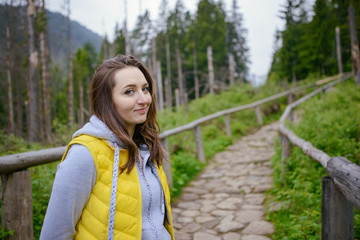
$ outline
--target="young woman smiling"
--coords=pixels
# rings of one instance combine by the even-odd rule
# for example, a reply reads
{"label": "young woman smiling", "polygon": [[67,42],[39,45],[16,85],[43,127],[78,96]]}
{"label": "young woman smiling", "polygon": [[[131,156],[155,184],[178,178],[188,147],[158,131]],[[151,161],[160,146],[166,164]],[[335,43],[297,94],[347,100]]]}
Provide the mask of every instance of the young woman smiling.
{"label": "young woman smiling", "polygon": [[54,182],[51,196],[42,229],[40,239],[82,239],[86,240],[99,239],[120,239],[128,240],[149,239],[167,240],[174,239],[174,234],[171,214],[169,189],[162,165],[164,154],[158,134],[158,124],[156,120],[156,104],[154,84],[153,80],[145,66],[132,56],[117,55],[116,57],[103,62],[96,71],[90,84],[90,93],[91,107],[93,115],[85,126],[75,132],[58,167]]}

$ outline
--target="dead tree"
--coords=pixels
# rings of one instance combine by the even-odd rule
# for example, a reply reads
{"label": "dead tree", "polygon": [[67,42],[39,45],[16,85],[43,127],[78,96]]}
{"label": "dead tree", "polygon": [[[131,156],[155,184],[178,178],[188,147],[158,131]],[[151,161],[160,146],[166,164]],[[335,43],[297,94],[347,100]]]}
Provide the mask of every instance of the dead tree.
{"label": "dead tree", "polygon": [[28,91],[28,110],[27,114],[28,118],[28,137],[30,142],[34,142],[39,140],[38,135],[39,137],[38,105],[38,79],[37,75],[38,59],[38,54],[35,47],[35,30],[34,26],[35,20],[35,4],[33,0],[28,0],[27,14],[28,26],[28,35],[29,35],[28,39],[29,59],[29,68]]}
{"label": "dead tree", "polygon": [[210,46],[208,46],[207,49],[208,66],[209,76],[209,91],[212,95],[214,92],[214,68],[213,68],[212,47]]}
{"label": "dead tree", "polygon": [[195,97],[196,99],[200,97],[199,90],[199,82],[198,73],[197,62],[197,58],[196,43],[194,35],[193,36],[193,46],[194,44],[193,51],[193,55],[194,73],[194,79]]}
{"label": "dead tree", "polygon": [[124,24],[124,29],[125,45],[125,49],[126,55],[130,55],[131,54],[131,50],[129,34],[127,28],[127,2],[128,1],[124,0],[124,17],[125,15]]}
{"label": "dead tree", "polygon": [[12,3],[10,6],[6,3],[6,22],[5,20],[6,28],[6,61],[5,59],[6,65],[6,71],[7,81],[8,89],[7,87],[8,93],[8,123],[9,133],[15,133],[14,112],[13,101],[12,86],[11,65],[11,49],[10,24],[11,18],[10,14],[12,6]]}
{"label": "dead tree", "polygon": [[342,56],[341,51],[341,47],[340,32],[340,28],[338,27],[337,26],[335,30],[336,32],[336,39],[337,53],[338,69],[339,74],[343,73]]}
{"label": "dead tree", "polygon": [[68,91],[69,97],[69,122],[72,127],[74,124],[74,95],[73,76],[73,68],[72,57],[71,38],[71,29],[70,10],[70,0],[66,0],[67,7],[68,11],[67,20],[67,34],[68,54],[68,75],[69,87]]}
{"label": "dead tree", "polygon": [[166,59],[167,73],[166,84],[165,82],[166,88],[166,96],[165,94],[166,101],[166,105],[169,110],[171,110],[172,106],[172,93],[171,74],[171,66],[170,49],[170,45],[168,36],[166,34]]}
{"label": "dead tree", "polygon": [[157,75],[156,73],[157,79],[157,85],[158,93],[159,111],[163,111],[164,107],[163,89],[162,79],[161,68],[161,64],[158,60],[156,64],[157,68]]}
{"label": "dead tree", "polygon": [[229,53],[228,57],[229,61],[229,78],[230,86],[234,85],[234,68],[235,66],[234,57],[232,53]]}
{"label": "dead tree", "polygon": [[42,6],[40,14],[42,18],[41,26],[39,26],[40,32],[40,51],[41,55],[42,75],[43,98],[43,108],[45,136],[45,141],[48,142],[51,140],[51,112],[50,95],[49,84],[48,53],[48,47],[46,30],[47,20],[45,6],[45,0],[42,0]]}
{"label": "dead tree", "polygon": [[185,103],[184,96],[185,91],[184,90],[184,83],[182,69],[182,64],[180,52],[178,44],[178,41],[176,41],[176,57],[177,61],[178,79],[179,92],[180,98],[180,105],[183,105]]}
{"label": "dead tree", "polygon": [[350,34],[351,42],[351,46],[352,60],[354,76],[355,76],[355,81],[357,85],[360,85],[360,64],[359,47],[357,35],[356,30],[356,26],[355,11],[354,9],[350,4],[348,8],[349,16]]}

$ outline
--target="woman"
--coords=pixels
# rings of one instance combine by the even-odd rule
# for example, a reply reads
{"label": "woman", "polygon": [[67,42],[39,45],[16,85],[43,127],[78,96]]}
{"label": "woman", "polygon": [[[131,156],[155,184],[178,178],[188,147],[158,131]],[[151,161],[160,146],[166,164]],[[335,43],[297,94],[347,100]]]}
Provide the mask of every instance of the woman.
{"label": "woman", "polygon": [[69,144],[61,162],[58,167],[51,196],[42,229],[40,239],[81,239],[85,240],[100,239],[165,239],[174,239],[174,233],[172,223],[169,191],[165,174],[162,167],[164,156],[157,130],[155,95],[154,83],[146,67],[132,56],[119,55],[102,63],[96,71],[90,84],[90,98],[93,115],[87,124],[73,135],[73,139]]}

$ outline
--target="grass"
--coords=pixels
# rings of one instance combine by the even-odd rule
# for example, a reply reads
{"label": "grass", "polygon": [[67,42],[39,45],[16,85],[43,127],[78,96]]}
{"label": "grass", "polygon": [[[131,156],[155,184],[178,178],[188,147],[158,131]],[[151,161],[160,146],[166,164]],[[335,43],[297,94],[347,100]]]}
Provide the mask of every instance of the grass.
{"label": "grass", "polygon": [[[276,153],[272,159],[272,166],[274,170],[274,188],[268,192],[267,199],[267,219],[273,222],[275,226],[275,232],[272,236],[273,239],[321,239],[321,178],[328,175],[323,167],[315,161],[309,158],[298,148],[294,147],[290,157],[286,159],[286,164],[284,181],[281,181],[281,145],[276,145]],[[360,87],[355,85],[353,80],[350,80],[343,85],[339,85],[324,95],[319,95],[297,107],[301,108],[302,116],[300,123],[296,124],[288,123],[288,127],[292,129],[299,137],[311,142],[313,146],[325,152],[330,156],[342,156],[355,163],[360,165],[360,93],[359,95]],[[360,239],[360,217],[357,209],[355,212],[355,239]]]}

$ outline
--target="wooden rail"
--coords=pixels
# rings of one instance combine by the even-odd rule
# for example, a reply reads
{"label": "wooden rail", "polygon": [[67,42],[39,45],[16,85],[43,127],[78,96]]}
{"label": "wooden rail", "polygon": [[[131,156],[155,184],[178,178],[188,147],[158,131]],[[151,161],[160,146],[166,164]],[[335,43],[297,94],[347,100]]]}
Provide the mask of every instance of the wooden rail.
{"label": "wooden rail", "polygon": [[[39,165],[49,163],[60,160],[67,147],[61,147],[16,154],[0,157],[0,170],[2,185],[2,228],[10,230],[14,230],[14,235],[7,238],[9,239],[33,239],[32,218],[32,197],[30,172],[27,168]],[[190,130],[194,131],[199,161],[205,161],[205,155],[203,147],[201,134],[200,125],[206,122],[219,117],[224,116],[225,120],[225,128],[228,135],[231,135],[230,120],[230,114],[247,109],[254,108],[259,124],[262,124],[261,110],[259,106],[263,104],[286,96],[292,96],[295,92],[320,85],[324,81],[331,81],[341,76],[340,75],[332,77],[304,86],[297,87],[252,103],[217,112],[191,122],[185,125],[172,129],[166,131],[160,134],[163,145],[167,153],[169,153],[167,141],[168,137]],[[164,167],[170,186],[172,186],[172,178],[170,165],[168,161],[164,161]],[[293,98],[289,97],[289,101]]]}
{"label": "wooden rail", "polygon": [[283,146],[282,149],[282,157],[283,171],[284,168],[286,158],[290,156],[292,144],[300,148],[308,156],[322,165],[326,170],[329,176],[323,178],[322,191],[322,239],[354,239],[354,215],[353,206],[360,210],[360,166],[353,163],[342,157],[331,157],[326,153],[316,148],[309,142],[300,138],[293,132],[285,127],[284,122],[291,114],[294,108],[305,101],[322,92],[326,92],[329,88],[352,77],[352,74],[346,74],[340,79],[330,83],[318,89],[296,101],[288,105],[280,119],[279,124],[279,133],[280,131]]}

